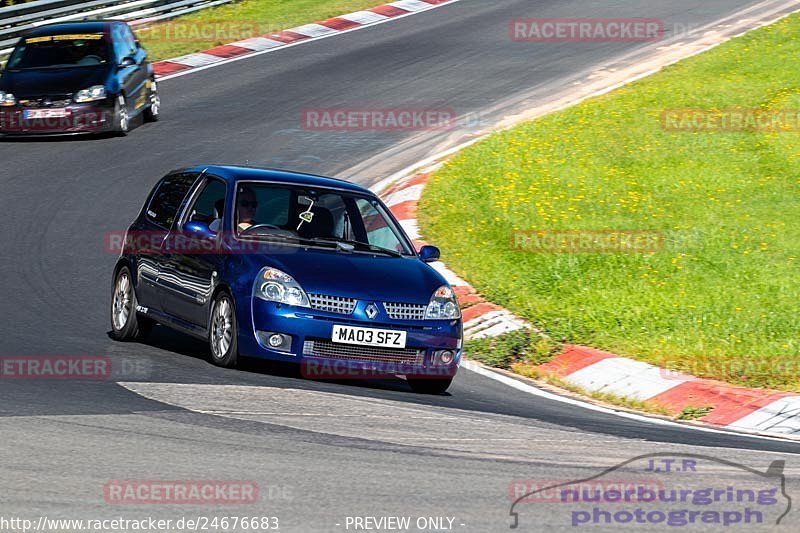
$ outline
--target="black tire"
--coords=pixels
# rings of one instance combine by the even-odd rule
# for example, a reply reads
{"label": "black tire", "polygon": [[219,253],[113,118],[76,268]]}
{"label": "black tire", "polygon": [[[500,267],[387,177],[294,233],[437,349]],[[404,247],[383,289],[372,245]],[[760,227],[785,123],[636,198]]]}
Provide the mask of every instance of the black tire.
{"label": "black tire", "polygon": [[113,122],[112,129],[117,136],[125,136],[128,134],[130,126],[130,118],[126,99],[124,95],[121,94],[117,96],[115,103]]}
{"label": "black tire", "polygon": [[112,300],[110,309],[111,327],[111,335],[115,340],[122,341],[140,340],[146,337],[152,329],[154,322],[146,317],[139,316],[136,310],[138,304],[130,271],[125,265],[117,272],[112,289]]}
{"label": "black tire", "polygon": [[442,394],[447,391],[452,382],[453,378],[437,379],[426,379],[407,379],[407,381],[412,390],[417,393],[424,394],[437,395]]}
{"label": "black tire", "polygon": [[[238,353],[238,332],[234,302],[229,293],[222,291],[216,295],[212,304],[208,328],[208,339],[211,361],[215,365],[227,368],[233,368],[237,365]],[[226,319],[222,319],[222,315],[226,315]],[[220,339],[227,339],[226,343]]]}
{"label": "black tire", "polygon": [[150,84],[149,104],[143,113],[145,122],[157,122],[160,117],[160,107],[161,103],[156,80],[152,79]]}

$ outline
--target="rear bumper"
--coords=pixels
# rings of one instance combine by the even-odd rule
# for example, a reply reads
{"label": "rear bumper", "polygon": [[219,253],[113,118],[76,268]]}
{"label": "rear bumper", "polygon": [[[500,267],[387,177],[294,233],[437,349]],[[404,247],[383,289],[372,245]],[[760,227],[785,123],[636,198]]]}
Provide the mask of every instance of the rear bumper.
{"label": "rear bumper", "polygon": [[94,104],[74,104],[65,108],[65,116],[57,116],[30,118],[24,118],[25,111],[48,111],[47,109],[37,110],[30,110],[20,107],[0,108],[0,133],[8,135],[76,133],[96,133],[108,131],[112,128],[114,111],[113,106],[105,105]]}
{"label": "rear bumper", "polygon": [[[276,304],[255,298],[251,304],[250,331],[241,336],[239,350],[243,355],[274,360],[299,362],[304,376],[313,379],[369,379],[401,375],[411,378],[444,379],[453,377],[457,373],[462,351],[462,324],[460,320],[442,321],[410,321],[388,320],[376,322],[358,319],[351,315],[343,315]],[[339,324],[406,332],[406,349],[396,349],[332,343],[333,324]],[[282,351],[271,349],[265,340],[270,332],[291,336],[291,346]],[[448,364],[437,364],[435,356],[443,351],[452,351],[453,361]]]}

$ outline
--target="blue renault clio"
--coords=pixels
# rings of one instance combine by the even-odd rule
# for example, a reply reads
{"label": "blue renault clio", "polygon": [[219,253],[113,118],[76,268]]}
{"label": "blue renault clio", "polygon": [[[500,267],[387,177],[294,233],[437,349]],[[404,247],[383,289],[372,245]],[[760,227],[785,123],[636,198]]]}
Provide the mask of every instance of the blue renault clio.
{"label": "blue renault clio", "polygon": [[120,242],[121,254],[115,267],[111,311],[112,336],[121,341],[144,337],[156,322],[208,341],[211,361],[219,366],[234,367],[241,356],[300,363],[303,375],[313,379],[346,379],[404,376],[413,390],[424,393],[442,393],[448,388],[460,363],[462,343],[461,313],[452,288],[429,263],[438,260],[439,250],[425,245],[418,252],[385,205],[369,190],[346,181],[285,171],[223,166],[209,166],[174,171],[159,181]]}

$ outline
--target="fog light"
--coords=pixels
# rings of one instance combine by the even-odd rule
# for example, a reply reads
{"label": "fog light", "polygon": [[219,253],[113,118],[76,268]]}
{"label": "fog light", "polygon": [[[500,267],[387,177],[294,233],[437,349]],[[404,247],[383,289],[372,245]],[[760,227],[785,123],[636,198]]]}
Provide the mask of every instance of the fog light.
{"label": "fog light", "polygon": [[291,352],[292,336],[279,333],[262,331],[257,331],[258,338],[261,344],[273,350],[284,352]]}
{"label": "fog light", "polygon": [[433,362],[434,365],[449,365],[453,363],[455,358],[456,352],[449,350],[434,351]]}

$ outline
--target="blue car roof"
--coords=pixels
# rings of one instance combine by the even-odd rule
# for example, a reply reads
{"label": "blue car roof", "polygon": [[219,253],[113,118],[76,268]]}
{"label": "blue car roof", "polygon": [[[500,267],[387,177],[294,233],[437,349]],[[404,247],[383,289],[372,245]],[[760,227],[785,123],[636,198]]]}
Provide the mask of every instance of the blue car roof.
{"label": "blue car roof", "polygon": [[25,37],[32,37],[76,33],[99,33],[103,32],[112,24],[117,21],[85,21],[81,22],[75,22],[48,24],[31,30],[25,34]]}
{"label": "blue car roof", "polygon": [[314,187],[323,187],[334,188],[361,193],[374,194],[367,188],[344,180],[315,175],[283,170],[233,166],[201,165],[187,170],[191,171],[200,172],[205,169],[208,173],[213,174],[229,182],[250,181],[269,181]]}

